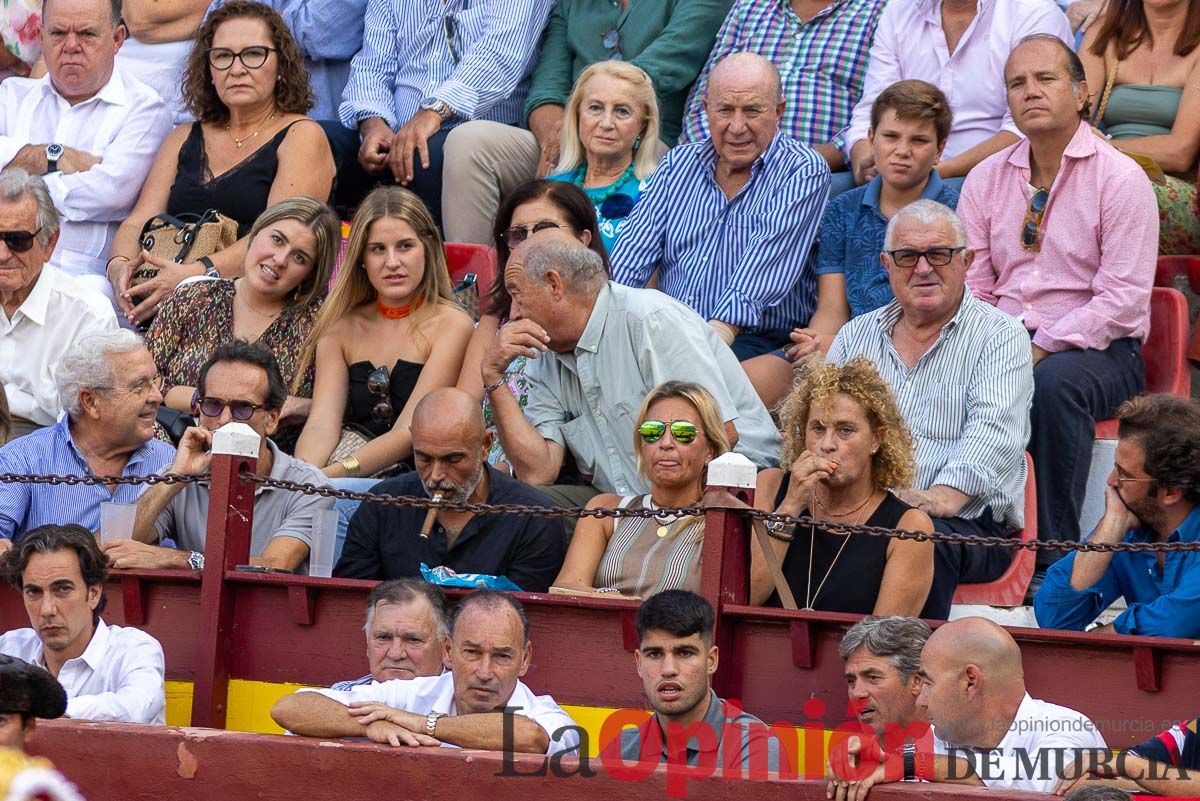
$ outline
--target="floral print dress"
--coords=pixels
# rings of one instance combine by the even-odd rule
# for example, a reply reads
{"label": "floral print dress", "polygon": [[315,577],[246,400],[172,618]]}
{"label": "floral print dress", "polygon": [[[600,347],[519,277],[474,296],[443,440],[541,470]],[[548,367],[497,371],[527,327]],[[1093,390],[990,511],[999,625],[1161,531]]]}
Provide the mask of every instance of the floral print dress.
{"label": "floral print dress", "polygon": [[28,76],[32,67],[41,56],[41,24],[42,20],[40,0],[0,0],[0,36],[6,49],[20,61],[17,65],[0,71],[0,79],[16,76]]}

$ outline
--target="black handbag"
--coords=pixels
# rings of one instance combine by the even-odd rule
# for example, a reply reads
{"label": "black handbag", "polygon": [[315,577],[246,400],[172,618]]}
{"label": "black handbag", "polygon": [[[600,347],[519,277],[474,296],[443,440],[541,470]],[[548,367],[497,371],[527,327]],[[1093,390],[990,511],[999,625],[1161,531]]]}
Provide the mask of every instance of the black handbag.
{"label": "black handbag", "polygon": [[164,405],[160,405],[157,412],[156,421],[163,429],[176,447],[188,428],[197,424],[193,415],[170,408]]}

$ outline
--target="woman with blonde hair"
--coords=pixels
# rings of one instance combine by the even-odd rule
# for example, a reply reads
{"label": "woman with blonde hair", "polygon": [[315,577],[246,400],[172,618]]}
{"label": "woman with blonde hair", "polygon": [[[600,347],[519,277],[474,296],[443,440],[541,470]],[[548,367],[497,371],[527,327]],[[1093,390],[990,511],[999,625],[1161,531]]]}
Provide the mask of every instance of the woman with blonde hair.
{"label": "woman with blonde hair", "polygon": [[557,174],[549,176],[549,180],[567,181],[581,187],[594,206],[604,246],[611,251],[623,223],[635,206],[647,179],[659,162],[662,152],[658,145],[660,121],[654,87],[648,75],[635,65],[623,61],[605,60],[588,66],[578,77],[565,109]]}
{"label": "woman with blonde hair", "polygon": [[[563,566],[555,583],[560,589],[586,593],[603,592],[643,598],[668,589],[698,590],[705,518],[657,515],[645,518],[582,518],[578,523]],[[697,507],[703,497],[708,462],[731,449],[719,408],[709,391],[694,383],[669,381],[653,389],[643,401],[634,433],[634,447],[639,469],[652,485],[650,495],[620,497],[614,494],[600,494],[589,502],[587,508],[628,508],[661,509]]]}
{"label": "woman with blonde hair", "polygon": [[287,453],[291,451],[311,405],[313,379],[312,370],[299,371],[299,355],[315,324],[332,273],[340,241],[339,220],[325,204],[300,196],[272,205],[258,217],[248,235],[249,243],[240,278],[201,281],[179,287],[163,304],[145,339],[163,380],[164,406],[188,414],[201,368],[216,348],[237,339],[261,344],[275,356],[284,380],[295,388],[282,409],[281,426],[274,439]]}
{"label": "woman with blonde hair", "polygon": [[[315,362],[316,372],[312,409],[296,449],[296,456],[321,467],[329,478],[368,476],[393,467],[411,456],[412,442],[409,426],[416,404],[431,390],[454,385],[473,329],[471,317],[455,302],[441,237],[428,210],[414,193],[397,186],[384,186],[370,192],[354,216],[343,264],[301,358],[302,368]],[[345,447],[350,440],[364,443],[358,448]]]}
{"label": "woman with blonde hair", "polygon": [[[933,543],[829,531],[821,523],[874,526],[933,532],[929,515],[900,501],[891,491],[908,486],[914,479],[913,442],[891,390],[870,361],[858,356],[842,366],[825,363],[815,366],[783,402],[780,412],[785,470],[770,469],[758,474],[755,507],[813,521],[796,525],[767,523],[773,549],[798,608],[869,614],[916,616],[922,612],[934,575]],[[751,603],[781,605],[763,552],[755,545],[752,549]],[[943,619],[949,610],[937,610]]]}

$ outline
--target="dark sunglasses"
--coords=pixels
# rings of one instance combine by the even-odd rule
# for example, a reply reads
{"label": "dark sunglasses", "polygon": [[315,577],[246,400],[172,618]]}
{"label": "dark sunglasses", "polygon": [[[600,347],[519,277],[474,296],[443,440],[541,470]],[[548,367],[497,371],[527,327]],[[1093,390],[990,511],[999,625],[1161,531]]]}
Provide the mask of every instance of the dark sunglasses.
{"label": "dark sunglasses", "polygon": [[555,229],[564,228],[565,226],[556,222],[545,220],[529,226],[521,226],[517,225],[509,227],[504,233],[504,239],[506,243],[510,248],[514,248],[526,240],[530,235],[551,229]]}
{"label": "dark sunglasses", "polygon": [[1038,188],[1033,195],[1021,229],[1021,240],[1023,248],[1030,251],[1040,251],[1040,228],[1048,202],[1049,188]]}
{"label": "dark sunglasses", "polygon": [[696,424],[689,421],[676,421],[668,423],[663,421],[646,420],[638,427],[638,433],[644,443],[653,443],[659,440],[669,428],[672,437],[677,441],[683,444],[690,443],[696,439],[698,432]]}
{"label": "dark sunglasses", "polygon": [[215,69],[223,71],[231,68],[235,58],[239,59],[247,69],[258,69],[264,65],[271,52],[276,52],[275,48],[263,46],[252,46],[236,52],[226,48],[210,48],[207,52],[209,64]]}
{"label": "dark sunglasses", "polygon": [[379,422],[391,424],[394,411],[390,401],[390,374],[387,366],[380,366],[371,371],[367,379],[367,388],[371,395],[380,399],[374,405],[371,412],[373,419]]}
{"label": "dark sunglasses", "polygon": [[614,51],[610,58],[612,60],[623,60],[623,56],[620,50],[620,34],[618,29],[614,27],[602,34],[602,44],[604,48]]}
{"label": "dark sunglasses", "polygon": [[214,418],[220,417],[226,407],[230,409],[232,419],[239,421],[248,421],[256,411],[265,407],[259,404],[254,404],[246,401],[238,400],[227,401],[219,398],[205,397],[198,400],[198,408],[203,416]]}
{"label": "dark sunglasses", "polygon": [[456,46],[455,41],[457,29],[453,16],[447,14],[444,18],[444,34],[449,52],[453,63],[458,64],[462,58]]}
{"label": "dark sunglasses", "polygon": [[966,249],[965,247],[936,247],[925,250],[903,249],[885,251],[897,267],[906,269],[915,268],[922,256],[931,267],[943,267],[949,265],[955,254]]}
{"label": "dark sunglasses", "polygon": [[39,234],[41,229],[40,228],[31,233],[23,231],[0,231],[0,241],[3,241],[9,250],[14,253],[23,253],[27,252],[32,248],[35,237]]}

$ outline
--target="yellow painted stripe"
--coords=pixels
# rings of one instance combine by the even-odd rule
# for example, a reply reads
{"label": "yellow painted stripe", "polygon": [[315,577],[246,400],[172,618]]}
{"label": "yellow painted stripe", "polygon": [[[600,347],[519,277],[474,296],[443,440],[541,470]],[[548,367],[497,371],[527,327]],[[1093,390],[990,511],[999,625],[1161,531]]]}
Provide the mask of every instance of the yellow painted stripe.
{"label": "yellow painted stripe", "polygon": [[[270,710],[278,699],[308,685],[237,680],[231,680],[229,684],[228,710],[226,728],[230,730],[268,734],[280,734],[284,731],[270,718]],[[604,722],[616,709],[597,707],[565,705],[564,709],[588,735],[588,757],[597,757],[601,748],[600,735]],[[191,682],[167,681],[166,686],[166,712],[167,726],[188,726],[190,721],[193,688]],[[802,729],[799,733],[799,763],[804,761],[804,739],[810,731]],[[823,764],[832,732],[824,731],[821,751]],[[815,773],[824,772],[819,767]]]}

